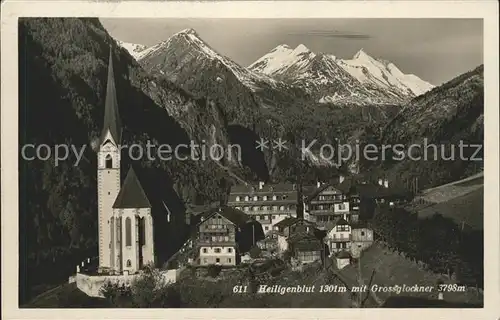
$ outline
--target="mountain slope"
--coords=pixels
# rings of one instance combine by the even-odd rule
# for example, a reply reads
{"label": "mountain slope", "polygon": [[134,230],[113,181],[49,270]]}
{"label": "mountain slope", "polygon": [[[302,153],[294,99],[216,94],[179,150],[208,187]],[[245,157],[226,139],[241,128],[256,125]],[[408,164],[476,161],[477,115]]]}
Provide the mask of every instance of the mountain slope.
{"label": "mountain slope", "polygon": [[407,148],[412,145],[420,146],[412,148],[411,155],[415,160],[411,160],[407,153],[403,161],[391,160],[396,154],[392,152],[386,155],[387,160],[382,165],[396,176],[403,174],[406,178],[418,176],[420,189],[432,187],[461,179],[481,171],[483,166],[483,154],[482,147],[463,147],[463,153],[460,155],[460,145],[475,145],[482,146],[484,139],[484,66],[482,65],[475,69],[459,76],[452,80],[412,100],[383,128],[380,140],[380,145],[391,145],[402,144]]}
{"label": "mountain slope", "polygon": [[[290,162],[296,155],[279,155],[270,149],[255,153],[255,141],[261,137],[273,140],[281,138],[291,142],[290,136],[298,145],[301,140],[310,141],[317,139],[321,140],[314,148],[318,149],[322,143],[333,143],[337,137],[345,139],[365,124],[390,118],[394,111],[393,105],[374,105],[367,99],[354,98],[349,100],[352,91],[364,97],[386,95],[391,95],[384,92],[372,93],[378,89],[363,85],[334,63],[329,56],[310,54],[307,48],[300,46],[295,50],[296,56],[308,56],[302,70],[297,62],[292,67],[279,71],[299,73],[300,77],[293,81],[273,75],[269,76],[242,66],[216,51],[208,44],[191,28],[175,34],[168,39],[152,47],[148,51],[139,61],[146,71],[173,82],[195,95],[206,96],[220,104],[231,127],[230,134],[231,142],[243,145],[247,153],[243,152],[246,159],[259,159],[255,166],[261,168],[265,167],[276,178],[283,179],[284,172],[277,172],[291,166]],[[343,102],[321,101],[321,92],[324,96],[333,92],[344,92],[347,97]],[[319,160],[311,154],[308,158],[314,166],[328,164],[332,162]],[[325,80],[324,83],[309,83],[310,77],[306,71]],[[284,47],[276,50],[287,53],[291,49]],[[360,100],[364,100],[365,108],[358,108]]]}
{"label": "mountain slope", "polygon": [[256,110],[269,104],[274,105],[288,101],[291,102],[303,93],[268,76],[253,72],[239,65],[230,59],[220,54],[201,39],[194,29],[187,29],[173,35],[168,39],[152,47],[148,51],[140,60],[141,65],[149,72],[161,75],[196,95],[207,96],[224,105],[230,122],[236,121],[248,124],[252,122],[247,116],[248,110]]}
{"label": "mountain slope", "polygon": [[361,49],[352,60],[342,60],[331,54],[314,53],[302,44],[293,49],[286,45],[281,45],[272,50],[249,66],[250,70],[275,77],[287,82],[298,84],[305,87],[323,102],[366,104],[399,104],[432,88],[430,84],[413,75],[405,75],[392,63],[372,58]]}

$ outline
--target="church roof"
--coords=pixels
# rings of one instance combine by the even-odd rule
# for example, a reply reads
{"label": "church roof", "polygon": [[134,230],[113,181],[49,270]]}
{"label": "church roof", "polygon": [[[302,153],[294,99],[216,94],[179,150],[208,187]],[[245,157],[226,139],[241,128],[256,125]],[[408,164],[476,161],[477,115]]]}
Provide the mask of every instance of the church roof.
{"label": "church roof", "polygon": [[121,124],[119,115],[115,83],[113,66],[112,55],[113,50],[110,47],[110,52],[109,61],[107,83],[105,106],[105,112],[104,116],[103,129],[101,135],[101,143],[103,143],[108,129],[116,143],[120,143],[121,129]]}
{"label": "church roof", "polygon": [[113,203],[113,208],[151,208],[151,204],[142,187],[139,181],[135,172],[131,166],[126,177],[118,195],[114,204]]}

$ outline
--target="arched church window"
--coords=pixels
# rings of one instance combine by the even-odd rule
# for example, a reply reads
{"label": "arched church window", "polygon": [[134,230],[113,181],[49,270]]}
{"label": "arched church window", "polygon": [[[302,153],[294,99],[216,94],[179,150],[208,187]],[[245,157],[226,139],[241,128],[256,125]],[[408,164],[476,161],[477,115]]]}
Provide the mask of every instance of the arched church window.
{"label": "arched church window", "polygon": [[126,246],[131,246],[132,241],[131,240],[131,220],[128,216],[126,219],[125,231],[126,235]]}
{"label": "arched church window", "polygon": [[110,232],[112,241],[113,241],[114,235],[114,217],[111,217],[110,222]]}
{"label": "arched church window", "polygon": [[127,267],[131,267],[131,260],[129,260],[131,259],[127,260],[126,265]]}
{"label": "arched church window", "polygon": [[109,169],[113,167],[113,163],[111,162],[113,162],[112,157],[109,153],[106,157],[105,161],[105,165],[107,169]]}
{"label": "arched church window", "polygon": [[146,221],[145,217],[141,217],[143,218],[140,218],[140,226],[139,230],[140,236],[140,244],[142,245],[146,245]]}
{"label": "arched church window", "polygon": [[117,246],[119,246],[119,244],[121,241],[121,233],[122,235],[121,227],[121,223],[120,218],[117,218],[116,221],[116,236]]}

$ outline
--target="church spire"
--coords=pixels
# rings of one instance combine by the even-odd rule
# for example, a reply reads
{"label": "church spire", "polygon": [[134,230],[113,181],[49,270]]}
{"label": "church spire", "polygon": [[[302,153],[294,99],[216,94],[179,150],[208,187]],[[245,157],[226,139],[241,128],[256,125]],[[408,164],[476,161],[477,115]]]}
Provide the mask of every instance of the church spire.
{"label": "church spire", "polygon": [[114,76],[112,54],[113,52],[111,44],[110,46],[110,50],[108,71],[107,84],[106,96],[105,105],[105,112],[104,119],[103,128],[101,136],[101,143],[103,143],[108,130],[115,141],[119,145],[121,137],[121,125],[118,108],[115,83]]}

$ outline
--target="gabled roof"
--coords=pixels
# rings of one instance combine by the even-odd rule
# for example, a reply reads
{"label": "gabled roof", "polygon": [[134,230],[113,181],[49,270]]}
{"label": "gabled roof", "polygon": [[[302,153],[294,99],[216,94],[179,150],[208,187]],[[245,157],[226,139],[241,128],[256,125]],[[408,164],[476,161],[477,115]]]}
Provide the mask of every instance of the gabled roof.
{"label": "gabled roof", "polygon": [[345,259],[349,259],[351,258],[351,254],[349,252],[345,251],[341,251],[335,254],[336,258]]}
{"label": "gabled roof", "polygon": [[212,203],[199,205],[189,204],[186,205],[186,212],[193,214],[201,214],[203,213],[220,207],[220,203],[217,201],[213,202]]}
{"label": "gabled roof", "polygon": [[317,237],[312,234],[308,233],[298,233],[291,236],[288,241],[294,248],[302,251],[313,250],[321,250],[322,248],[322,242]]}
{"label": "gabled roof", "polygon": [[227,219],[237,226],[240,227],[247,223],[252,221],[252,219],[242,211],[226,206],[222,206],[220,207],[211,209],[201,214],[203,221],[200,222],[200,224],[216,214],[219,214]]}
{"label": "gabled roof", "polygon": [[349,225],[349,222],[343,218],[338,219],[335,223],[335,225]]}
{"label": "gabled roof", "polygon": [[275,184],[264,184],[260,190],[258,184],[254,185],[245,185],[241,184],[232,186],[231,189],[231,194],[244,194],[251,193],[264,194],[283,193],[292,192],[296,192],[296,185],[289,183],[279,183]]}
{"label": "gabled roof", "polygon": [[[305,202],[309,202],[316,198],[318,195],[327,189],[331,187],[336,188],[337,190],[336,184],[332,183],[325,183],[311,192],[310,192],[308,196],[306,197]],[[339,191],[343,192],[342,190],[338,189]]]}
{"label": "gabled roof", "polygon": [[112,137],[118,145],[120,143],[121,135],[121,123],[118,111],[118,107],[116,91],[114,75],[113,67],[112,54],[113,50],[110,48],[109,62],[108,71],[107,84],[105,105],[105,109],[103,127],[100,139],[100,143],[103,143],[107,133],[108,129]]}
{"label": "gabled roof", "polygon": [[126,177],[118,195],[113,205],[113,208],[151,208],[151,204],[142,187],[132,167],[130,167]]}
{"label": "gabled roof", "polygon": [[275,224],[274,226],[281,227],[286,227],[290,226],[294,224],[300,220],[299,218],[292,217],[288,217],[284,219]]}

